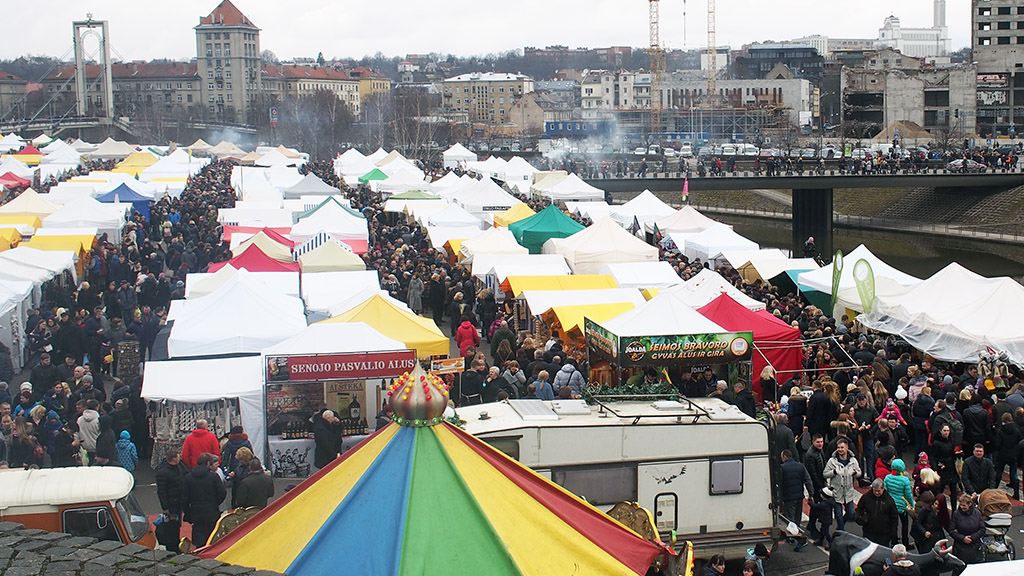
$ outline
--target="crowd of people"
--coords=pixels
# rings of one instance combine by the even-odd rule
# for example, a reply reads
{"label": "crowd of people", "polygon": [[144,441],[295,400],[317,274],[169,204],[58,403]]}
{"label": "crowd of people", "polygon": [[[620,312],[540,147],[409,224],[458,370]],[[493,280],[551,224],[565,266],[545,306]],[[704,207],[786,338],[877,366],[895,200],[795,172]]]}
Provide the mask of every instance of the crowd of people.
{"label": "crowd of people", "polygon": [[[1019,499],[1019,469],[1024,463],[1024,391],[1013,369],[998,376],[979,376],[977,366],[937,365],[895,337],[869,333],[845,316],[837,319],[764,281],[746,282],[727,265],[717,270],[748,296],[765,303],[767,312],[798,329],[803,337],[803,371],[780,383],[769,367],[760,376],[757,398],[749,381],[730,387],[711,375],[683,373],[664,381],[660,372],[636,374],[634,378],[685,396],[719,396],[754,416],[759,405],[776,414],[783,515],[799,525],[805,491],[810,501],[809,531],[823,546],[852,520],[860,524],[866,537],[883,544],[903,544],[924,549],[948,533],[966,560],[977,547],[975,499],[981,492],[1004,485]],[[29,357],[27,380],[12,390],[13,373],[0,383],[0,465],[14,467],[119,465],[131,470],[151,453],[149,416],[138,376],[126,382],[115,377],[120,343],[137,341],[142,362],[152,355],[171,300],[183,298],[185,276],[232,257],[217,219],[218,209],[234,207],[236,196],[230,182],[233,161],[215,161],[191,178],[179,197],[164,197],[152,205],[148,219],[133,213],[119,240],[98,237],[81,283],[51,282],[25,326]],[[454,400],[464,406],[510,398],[584,397],[588,392],[586,358],[554,334],[544,338],[516,329],[512,303],[479,286],[466,267],[454,263],[445,251],[433,248],[422,225],[397,220],[383,210],[383,199],[365,187],[350,189],[338,178],[330,162],[313,161],[301,169],[344,191],[353,208],[366,216],[371,234],[365,265],[379,274],[382,289],[447,330],[466,363]],[[189,443],[181,454],[168,454],[156,471],[160,500],[170,529],[183,516],[203,523],[211,508],[247,501],[240,479],[263,470],[249,447],[235,445],[230,437]],[[662,248],[661,257],[685,280],[710,265]],[[532,209],[541,210],[548,201],[520,196]],[[213,436],[201,425],[192,436]],[[324,459],[338,452],[325,443]],[[230,501],[222,492],[226,483],[233,490]],[[219,476],[219,490],[207,477]],[[377,417],[388,422],[386,407]]]}

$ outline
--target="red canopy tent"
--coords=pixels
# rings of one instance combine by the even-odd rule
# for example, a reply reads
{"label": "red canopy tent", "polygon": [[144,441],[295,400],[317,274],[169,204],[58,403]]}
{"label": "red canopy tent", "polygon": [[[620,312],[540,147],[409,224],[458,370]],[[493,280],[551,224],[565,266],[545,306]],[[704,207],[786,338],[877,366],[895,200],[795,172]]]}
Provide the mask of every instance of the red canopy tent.
{"label": "red canopy tent", "polygon": [[753,355],[752,390],[760,396],[760,373],[769,362],[776,370],[776,378],[779,383],[784,382],[802,367],[802,342],[799,330],[785,323],[766,311],[753,312],[727,295],[723,294],[697,311],[723,328],[733,331],[752,331],[755,349]]}
{"label": "red canopy tent", "polygon": [[207,272],[212,273],[229,264],[236,269],[244,269],[250,272],[299,272],[300,268],[297,262],[284,263],[273,259],[265,253],[256,245],[251,245],[241,253],[228,261],[210,264]]}
{"label": "red canopy tent", "polygon": [[[260,231],[264,232],[273,239],[294,248],[297,243],[287,239],[285,236],[290,233],[291,227],[267,227],[247,226],[223,225],[222,241],[226,242],[230,244],[232,239],[233,234],[243,234],[254,235]],[[271,234],[270,231],[274,232],[276,236]]]}
{"label": "red canopy tent", "polygon": [[27,145],[16,154],[21,155],[42,155],[43,153],[32,145]]}
{"label": "red canopy tent", "polygon": [[22,178],[12,172],[8,172],[0,176],[0,186],[10,189],[19,189],[28,187],[31,184],[30,180]]}

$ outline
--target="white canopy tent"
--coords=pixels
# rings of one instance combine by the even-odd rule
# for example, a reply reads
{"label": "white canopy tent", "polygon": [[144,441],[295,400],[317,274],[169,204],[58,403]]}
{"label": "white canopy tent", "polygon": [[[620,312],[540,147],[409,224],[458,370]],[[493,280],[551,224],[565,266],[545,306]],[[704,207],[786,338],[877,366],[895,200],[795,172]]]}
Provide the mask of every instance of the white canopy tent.
{"label": "white canopy tent", "polygon": [[633,223],[635,218],[642,228],[648,223],[675,214],[676,210],[661,200],[650,191],[646,189],[638,195],[621,206],[613,206],[610,211],[612,219],[624,227],[628,227]]}
{"label": "white canopy tent", "polygon": [[472,238],[481,234],[482,232],[478,226],[448,227],[439,227],[427,226],[427,234],[433,248],[438,250],[443,249],[444,245],[450,240],[454,239],[459,240],[464,240]]}
{"label": "white canopy tent", "polygon": [[[844,264],[841,274],[838,289],[840,291],[855,288],[856,284],[853,273],[856,262],[862,258],[870,264],[877,283],[879,278],[887,278],[902,286],[912,287],[921,283],[920,279],[905,273],[887,264],[872,253],[862,244],[849,253],[844,255]],[[834,262],[829,265],[802,273],[797,276],[797,282],[800,292],[807,294],[809,299],[817,300],[823,303],[824,307],[829,306],[827,301],[832,290],[832,282]],[[832,309],[823,311],[827,314],[833,313]]]}
{"label": "white canopy tent", "polygon": [[567,201],[571,200],[580,201],[599,201],[605,199],[605,192],[585,182],[574,174],[570,174],[559,182],[548,188],[539,190],[533,188],[534,192],[553,201]]}
{"label": "white canopy tent", "polygon": [[478,160],[477,155],[469,150],[460,143],[456,143],[442,153],[443,161],[443,165],[445,169],[458,167],[461,163],[474,162]]}
{"label": "white canopy tent", "polygon": [[729,332],[681,301],[670,296],[660,294],[651,300],[640,304],[635,308],[599,324],[617,336],[654,336],[688,334],[723,333]]}
{"label": "white canopy tent", "polygon": [[446,227],[450,228],[467,227],[483,228],[483,221],[471,214],[462,207],[456,204],[449,204],[441,210],[432,213],[427,216],[427,225],[435,227]]}
{"label": "white canopy tent", "polygon": [[[70,251],[58,251],[40,250],[26,246],[19,246],[0,253],[0,277],[29,280],[40,284],[66,271],[70,272],[73,279],[77,284],[77,274],[75,264],[79,255]],[[27,276],[20,275],[26,271],[16,265],[24,266],[43,271],[43,280],[38,282],[38,275],[32,272]],[[10,265],[10,270],[4,269]],[[6,271],[11,275],[5,275]]]}
{"label": "white canopy tent", "polygon": [[228,354],[255,352],[295,335],[306,326],[302,299],[280,294],[251,279],[248,272],[240,271],[209,296],[184,301],[188,304],[177,314],[168,339],[168,352],[170,357]]}
{"label": "white canopy tent", "polygon": [[302,297],[309,312],[321,313],[325,317],[332,304],[344,300],[366,288],[376,291],[380,291],[380,283],[378,273],[372,269],[364,271],[322,272],[303,274],[302,283]]}
{"label": "white canopy tent", "polygon": [[565,202],[568,212],[577,216],[590,219],[588,220],[595,222],[604,218],[611,216],[611,206],[603,201],[569,201]]}
{"label": "white canopy tent", "polygon": [[358,254],[366,251],[369,235],[368,223],[364,217],[339,203],[332,198],[328,198],[322,204],[312,211],[304,215],[292,226],[289,238],[301,242],[322,231],[343,242],[349,243]]}
{"label": "white canopy tent", "polygon": [[480,218],[489,224],[493,222],[493,214],[507,210],[520,201],[508,193],[490,179],[476,181],[461,187],[450,194],[446,191],[441,193],[442,197],[446,197],[452,202],[461,205],[471,214]]}
{"label": "white canopy tent", "polygon": [[541,251],[546,254],[560,254],[565,258],[574,274],[597,274],[605,264],[617,262],[656,262],[659,258],[658,249],[635,237],[609,218],[594,223],[589,227],[566,238],[553,238],[544,243]]}
{"label": "white canopy tent", "polygon": [[264,349],[263,357],[286,355],[346,353],[374,351],[394,351],[407,349],[403,343],[386,336],[364,322],[350,322],[346,323],[322,323],[312,324],[291,338]]}
{"label": "white canopy tent", "polygon": [[26,280],[0,279],[0,339],[8,348],[14,373],[20,372],[27,362],[23,356],[25,349],[25,328],[32,295],[35,287],[32,281]]}
{"label": "white canopy tent", "polygon": [[508,266],[527,267],[531,266],[544,267],[556,267],[563,270],[566,275],[572,273],[563,256],[556,254],[536,254],[521,253],[517,254],[479,254],[474,257],[471,267],[471,275],[482,281],[497,266]]}
{"label": "white canopy tent", "polygon": [[619,287],[643,289],[652,288],[663,288],[682,284],[683,281],[669,263],[664,261],[656,262],[633,262],[611,263],[604,265],[599,274],[612,275]]}
{"label": "white canopy tent", "polygon": [[768,249],[745,250],[726,250],[722,251],[720,260],[724,261],[737,270],[752,260],[784,260],[788,258],[780,249],[774,248],[766,248]]}
{"label": "white canopy tent", "polygon": [[505,167],[504,181],[508,186],[513,187],[521,194],[529,194],[531,184],[535,174],[539,171],[520,156],[515,156],[509,159]]}
{"label": "white canopy tent", "polygon": [[241,271],[228,264],[213,273],[191,273],[186,276],[184,294],[186,299],[202,298],[215,292],[232,278],[243,272],[247,274],[250,281],[262,284],[271,291],[285,296],[300,297],[299,272],[257,272]]}
{"label": "white canopy tent", "polygon": [[682,233],[691,233],[700,232],[720,223],[702,214],[691,206],[686,205],[673,214],[657,220],[650,222],[646,225],[646,232],[653,233],[655,224],[657,224],[659,230],[662,234],[666,234],[675,232]]}
{"label": "white canopy tent", "polygon": [[143,376],[142,397],[149,401],[158,402],[207,403],[229,398],[238,398],[241,423],[253,446],[254,455],[265,460],[264,447],[266,446],[264,373],[265,369],[263,358],[258,355],[233,358],[154,361],[145,362]]}
{"label": "white canopy tent", "polygon": [[723,251],[741,250],[745,251],[758,250],[760,245],[742,236],[729,227],[720,225],[711,227],[694,235],[687,237],[682,253],[692,261],[699,259],[704,262],[718,260],[721,256]]}
{"label": "white canopy tent", "polygon": [[741,264],[737,270],[747,282],[752,282],[759,278],[763,281],[767,281],[787,271],[803,271],[814,270],[821,267],[814,259],[806,258],[786,258],[780,259],[773,257],[763,258],[750,259],[746,264]]}
{"label": "white canopy tent", "polygon": [[870,328],[901,336],[913,346],[941,360],[974,363],[989,347],[998,352],[1006,352],[1011,362],[1024,367],[1024,335],[1019,328],[1024,317],[1024,287],[1009,277],[985,278],[970,271],[955,262],[900,295],[877,296],[871,311],[858,316],[858,320]]}
{"label": "white canopy tent", "polygon": [[766,310],[765,304],[746,295],[730,283],[718,273],[708,269],[704,269],[694,277],[682,284],[659,291],[658,296],[668,295],[678,299],[687,305],[694,309],[702,307],[716,299],[723,293],[727,294],[738,303],[753,311]]}
{"label": "white canopy tent", "polygon": [[112,242],[120,242],[121,236],[121,230],[125,223],[125,212],[133,206],[129,203],[115,203],[109,204],[101,203],[91,197],[79,197],[66,204],[60,209],[46,217],[42,221],[43,227],[95,227],[101,235],[105,233]]}
{"label": "white canopy tent", "polygon": [[461,243],[460,252],[462,261],[468,261],[478,254],[527,254],[529,250],[517,243],[513,234],[507,228],[491,228],[482,233]]}
{"label": "white canopy tent", "polygon": [[284,197],[289,198],[300,198],[304,196],[328,196],[338,194],[340,191],[336,188],[327,184],[314,173],[310,172],[305,175],[301,180],[292,186],[284,190]]}
{"label": "white canopy tent", "polygon": [[90,158],[94,160],[123,159],[127,157],[137,150],[124,142],[114,140],[109,137],[105,140],[89,153]]}

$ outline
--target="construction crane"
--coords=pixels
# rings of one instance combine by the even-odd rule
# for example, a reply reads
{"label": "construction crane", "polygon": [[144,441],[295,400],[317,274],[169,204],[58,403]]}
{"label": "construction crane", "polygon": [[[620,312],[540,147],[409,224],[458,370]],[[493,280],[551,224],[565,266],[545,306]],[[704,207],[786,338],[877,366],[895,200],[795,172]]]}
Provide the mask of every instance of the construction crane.
{"label": "construction crane", "polygon": [[707,17],[708,73],[707,94],[707,102],[714,106],[717,102],[717,68],[716,61],[717,51],[715,25],[715,0],[708,0]]}
{"label": "construction crane", "polygon": [[665,52],[660,42],[660,17],[659,0],[649,0],[649,33],[650,45],[649,49],[650,63],[650,134],[659,134],[662,130],[662,111],[663,107],[662,96],[662,76],[665,65]]}

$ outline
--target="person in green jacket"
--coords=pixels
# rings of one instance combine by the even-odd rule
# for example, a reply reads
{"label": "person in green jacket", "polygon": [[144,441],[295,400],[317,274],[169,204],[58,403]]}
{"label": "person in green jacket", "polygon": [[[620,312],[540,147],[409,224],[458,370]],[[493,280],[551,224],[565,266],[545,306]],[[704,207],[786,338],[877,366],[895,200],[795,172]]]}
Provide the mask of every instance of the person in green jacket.
{"label": "person in green jacket", "polygon": [[906,464],[898,457],[891,462],[891,473],[884,478],[884,487],[894,500],[900,521],[902,543],[909,546],[909,520],[908,509],[914,509],[914,502],[911,479],[906,475]]}

